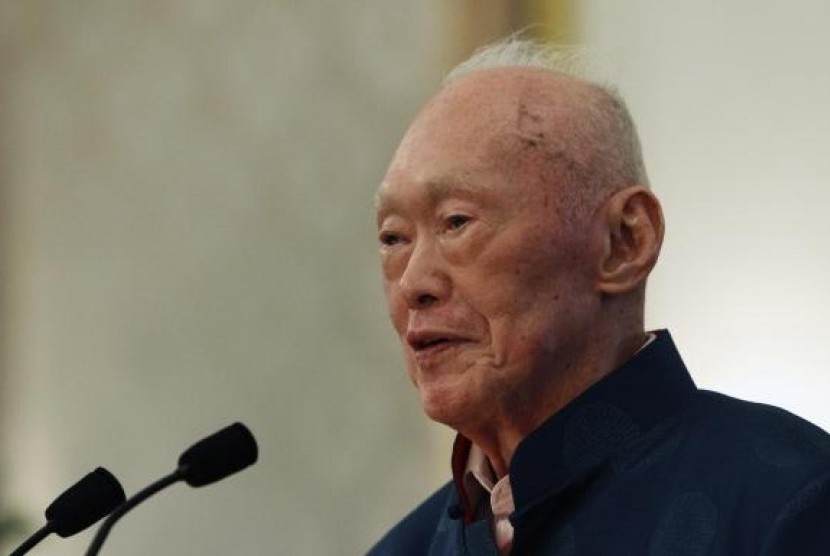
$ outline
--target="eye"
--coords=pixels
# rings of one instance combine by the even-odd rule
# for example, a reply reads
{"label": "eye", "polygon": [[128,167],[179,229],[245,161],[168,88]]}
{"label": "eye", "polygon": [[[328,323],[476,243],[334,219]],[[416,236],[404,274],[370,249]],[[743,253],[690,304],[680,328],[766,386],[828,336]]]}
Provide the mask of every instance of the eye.
{"label": "eye", "polygon": [[379,235],[379,240],[382,246],[392,246],[398,244],[402,242],[402,238],[399,234],[392,232],[386,231],[382,231]]}
{"label": "eye", "polygon": [[469,216],[458,214],[449,216],[446,220],[446,225],[449,230],[458,230],[464,227],[468,223],[473,219]]}

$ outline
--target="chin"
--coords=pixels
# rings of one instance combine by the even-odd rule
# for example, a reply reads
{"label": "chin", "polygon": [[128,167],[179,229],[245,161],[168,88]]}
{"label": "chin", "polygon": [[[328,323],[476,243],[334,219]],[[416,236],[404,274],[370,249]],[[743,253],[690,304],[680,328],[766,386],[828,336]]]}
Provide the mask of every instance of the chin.
{"label": "chin", "polygon": [[461,428],[462,423],[469,421],[471,412],[470,401],[453,390],[433,386],[431,387],[420,385],[419,390],[422,407],[426,415],[432,420],[457,430]]}

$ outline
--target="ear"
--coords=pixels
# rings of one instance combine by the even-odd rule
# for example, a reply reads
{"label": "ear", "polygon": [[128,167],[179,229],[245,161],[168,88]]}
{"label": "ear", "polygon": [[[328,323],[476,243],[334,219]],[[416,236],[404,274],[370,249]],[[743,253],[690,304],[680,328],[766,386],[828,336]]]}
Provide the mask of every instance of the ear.
{"label": "ear", "polygon": [[599,223],[603,244],[597,279],[597,290],[607,294],[619,294],[634,290],[644,284],[659,255],[664,233],[664,222],[661,208],[658,199],[644,186],[631,186],[615,192],[605,204],[604,216]]}

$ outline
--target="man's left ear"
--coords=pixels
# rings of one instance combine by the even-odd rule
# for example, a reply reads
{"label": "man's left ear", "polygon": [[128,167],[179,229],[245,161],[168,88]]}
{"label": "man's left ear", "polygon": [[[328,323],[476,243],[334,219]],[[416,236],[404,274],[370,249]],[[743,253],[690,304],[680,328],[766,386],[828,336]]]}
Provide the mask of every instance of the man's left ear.
{"label": "man's left ear", "polygon": [[614,193],[605,204],[604,219],[598,223],[604,236],[597,280],[597,290],[607,294],[618,294],[631,291],[642,285],[656,262],[661,248],[664,232],[664,223],[661,206],[651,191],[642,186],[630,186]]}

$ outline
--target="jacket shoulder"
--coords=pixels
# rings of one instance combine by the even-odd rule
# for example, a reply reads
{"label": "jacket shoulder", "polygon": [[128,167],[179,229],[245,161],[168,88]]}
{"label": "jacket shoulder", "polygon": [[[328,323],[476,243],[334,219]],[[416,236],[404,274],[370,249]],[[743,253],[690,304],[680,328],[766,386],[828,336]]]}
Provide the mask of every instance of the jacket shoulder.
{"label": "jacket shoulder", "polygon": [[753,455],[775,466],[788,467],[819,461],[823,463],[830,462],[830,434],[806,420],[781,408],[761,403],[745,401],[711,391],[700,390],[692,410],[696,415],[696,420],[706,432],[710,440],[742,444],[746,441],[752,448]]}
{"label": "jacket shoulder", "polygon": [[743,485],[756,498],[764,498],[767,506],[775,506],[792,496],[804,485],[830,471],[830,435],[819,427],[783,409],[765,404],[743,401],[719,393],[700,391],[689,410],[692,414],[685,429],[687,444],[687,456],[696,461],[698,471],[712,477],[728,478],[733,486]]}

